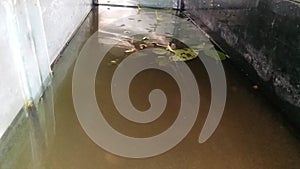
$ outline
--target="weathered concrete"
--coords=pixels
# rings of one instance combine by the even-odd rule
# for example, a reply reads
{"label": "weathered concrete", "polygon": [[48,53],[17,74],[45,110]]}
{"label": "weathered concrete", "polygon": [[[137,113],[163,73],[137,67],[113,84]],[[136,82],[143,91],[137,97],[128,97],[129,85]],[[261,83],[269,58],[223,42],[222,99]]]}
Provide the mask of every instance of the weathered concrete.
{"label": "weathered concrete", "polygon": [[280,108],[289,121],[296,129],[295,131],[300,131],[300,52],[300,4],[285,0],[267,1],[263,1],[257,4],[257,6],[248,4],[246,0],[242,3],[246,4],[237,8],[232,9],[220,8],[199,8],[200,3],[196,0],[185,0],[186,12],[190,14],[193,19],[220,44],[231,57],[232,61],[246,72],[254,83],[258,83],[266,96]]}

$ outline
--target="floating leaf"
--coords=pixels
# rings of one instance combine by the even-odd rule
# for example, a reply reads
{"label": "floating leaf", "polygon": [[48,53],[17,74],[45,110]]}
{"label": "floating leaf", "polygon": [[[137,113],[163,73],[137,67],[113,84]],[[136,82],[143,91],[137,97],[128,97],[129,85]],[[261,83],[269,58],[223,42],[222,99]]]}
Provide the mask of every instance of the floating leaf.
{"label": "floating leaf", "polygon": [[170,55],[169,60],[174,61],[186,61],[181,58],[175,55],[172,56],[171,57]]}
{"label": "floating leaf", "polygon": [[168,50],[176,55],[171,56],[170,59],[170,60],[175,61],[184,61],[191,60],[197,57],[198,53],[196,53],[193,49],[189,48],[179,49],[173,50],[168,44],[167,50]]}
{"label": "floating leaf", "polygon": [[125,49],[125,53],[132,53],[136,52],[136,49],[135,48],[126,50]]}
{"label": "floating leaf", "polygon": [[229,56],[224,53],[220,51],[217,51],[217,52],[219,56],[220,60],[226,60],[224,59],[229,58]]}
{"label": "floating leaf", "polygon": [[193,48],[194,51],[197,55],[198,56],[200,50],[196,49]]}

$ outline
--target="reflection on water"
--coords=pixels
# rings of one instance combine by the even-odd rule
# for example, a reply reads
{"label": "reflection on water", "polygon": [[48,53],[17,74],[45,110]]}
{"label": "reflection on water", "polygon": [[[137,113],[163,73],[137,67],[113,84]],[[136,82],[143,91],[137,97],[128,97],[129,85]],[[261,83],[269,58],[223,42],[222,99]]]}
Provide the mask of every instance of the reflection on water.
{"label": "reflection on water", "polygon": [[[203,144],[199,144],[198,137],[207,115],[210,104],[211,94],[211,86],[205,68],[199,59],[194,59],[186,62],[196,78],[201,96],[201,104],[195,125],[185,139],[174,148],[163,154],[151,158],[139,159],[124,158],[112,154],[102,149],[90,139],[82,128],[78,120],[73,106],[72,95],[72,84],[73,62],[64,58],[74,58],[79,54],[73,50],[75,45],[77,50],[81,48],[78,43],[84,43],[85,36],[78,39],[79,32],[71,42],[62,55],[62,59],[57,64],[54,69],[53,86],[52,90],[46,92],[45,99],[46,103],[38,109],[47,112],[39,118],[39,123],[32,123],[26,122],[19,126],[18,133],[22,142],[13,146],[12,155],[0,158],[0,168],[6,169],[9,165],[16,169],[32,168],[38,164],[36,168],[57,169],[103,169],[113,169],[122,168],[126,169],[141,168],[149,169],[160,168],[172,169],[193,168],[219,168],[225,169],[240,168],[270,168],[274,169],[293,168],[300,166],[300,143],[290,135],[274,108],[259,94],[259,90],[253,90],[252,85],[231,66],[229,61],[223,61],[228,85],[228,91],[226,107],[220,124],[211,138]],[[155,88],[159,88],[165,92],[167,99],[167,106],[161,117],[151,123],[140,124],[129,121],[120,115],[113,104],[110,91],[111,77],[117,66],[122,66],[122,60],[126,57],[131,57],[123,53],[125,48],[113,47],[102,62],[101,70],[97,74],[95,82],[95,94],[106,120],[117,130],[129,136],[140,137],[149,137],[160,133],[170,126],[176,118],[181,100],[178,86],[172,77],[162,71],[153,69],[143,71],[136,76],[131,83],[129,92],[132,104],[139,110],[146,110],[149,106],[147,100],[149,91]],[[36,157],[31,165],[30,163],[33,154],[31,147],[37,150]],[[98,13],[109,15],[112,10],[102,9]],[[34,146],[30,146],[31,138],[35,140]],[[99,23],[106,19],[99,16]],[[173,30],[181,29],[175,26]],[[69,70],[63,69],[70,66]],[[34,134],[28,136],[29,132]],[[50,95],[54,94],[53,99]]]}
{"label": "reflection on water", "polygon": [[20,168],[37,169],[41,169],[45,168],[45,155],[47,152],[47,148],[51,146],[52,141],[55,135],[55,123],[53,97],[52,87],[49,87],[39,102],[37,107],[33,105],[27,107],[22,109],[19,114],[14,121],[12,126],[8,130],[5,134],[0,141],[0,168],[3,169]]}

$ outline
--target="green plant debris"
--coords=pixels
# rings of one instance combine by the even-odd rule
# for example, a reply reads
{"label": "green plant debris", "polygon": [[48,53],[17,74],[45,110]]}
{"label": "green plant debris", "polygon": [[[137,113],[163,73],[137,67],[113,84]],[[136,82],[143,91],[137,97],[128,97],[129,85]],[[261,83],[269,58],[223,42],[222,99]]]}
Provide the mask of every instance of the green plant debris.
{"label": "green plant debris", "polygon": [[140,7],[140,4],[137,5],[138,9],[138,13],[139,12],[143,9]]}
{"label": "green plant debris", "polygon": [[140,5],[140,0],[137,0],[137,4],[138,12],[139,13],[142,9]]}
{"label": "green plant debris", "polygon": [[163,22],[161,21],[165,20],[158,15],[158,10],[155,10],[156,18],[157,22]]}
{"label": "green plant debris", "polygon": [[131,49],[126,50],[123,52],[128,53],[133,53],[137,51],[135,48],[133,48]]}
{"label": "green plant debris", "polygon": [[32,100],[26,100],[25,103],[25,108],[28,109],[32,109],[34,106],[34,104]]}
{"label": "green plant debris", "polygon": [[170,60],[175,61],[186,61],[191,60],[197,57],[198,56],[198,52],[197,54],[193,49],[189,48],[177,49],[173,50],[170,46],[171,45],[168,45],[167,50],[168,50],[173,53],[174,53],[174,55],[169,57]]}
{"label": "green plant debris", "polygon": [[[209,41],[203,42],[197,45],[193,45],[192,47],[187,46],[186,44],[176,39],[168,37],[162,35],[152,34],[144,35],[146,34],[139,34],[131,37],[127,42],[122,44],[128,49],[124,52],[128,54],[136,53],[140,54],[140,51],[147,48],[151,48],[153,53],[159,56],[165,56],[165,60],[167,58],[171,61],[186,61],[191,60],[197,57],[199,53],[206,56],[210,57],[216,60],[224,60],[230,57],[221,51],[216,50],[213,44],[209,43]],[[165,65],[164,60],[159,60],[161,61],[160,65]]]}

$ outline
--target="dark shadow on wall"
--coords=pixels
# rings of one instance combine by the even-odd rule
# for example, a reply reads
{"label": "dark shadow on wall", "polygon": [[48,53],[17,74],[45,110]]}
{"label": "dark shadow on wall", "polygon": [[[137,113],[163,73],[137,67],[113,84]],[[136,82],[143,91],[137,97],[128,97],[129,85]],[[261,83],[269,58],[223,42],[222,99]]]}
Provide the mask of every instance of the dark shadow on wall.
{"label": "dark shadow on wall", "polygon": [[262,91],[283,113],[284,117],[286,117],[293,128],[299,137],[300,125],[300,3],[284,0],[265,1],[257,2],[247,0],[241,1],[231,1],[227,3],[214,1],[214,4],[205,4],[206,1],[190,0],[185,0],[186,11],[196,23],[216,40],[231,57],[231,61],[246,73],[253,82],[259,84]]}

